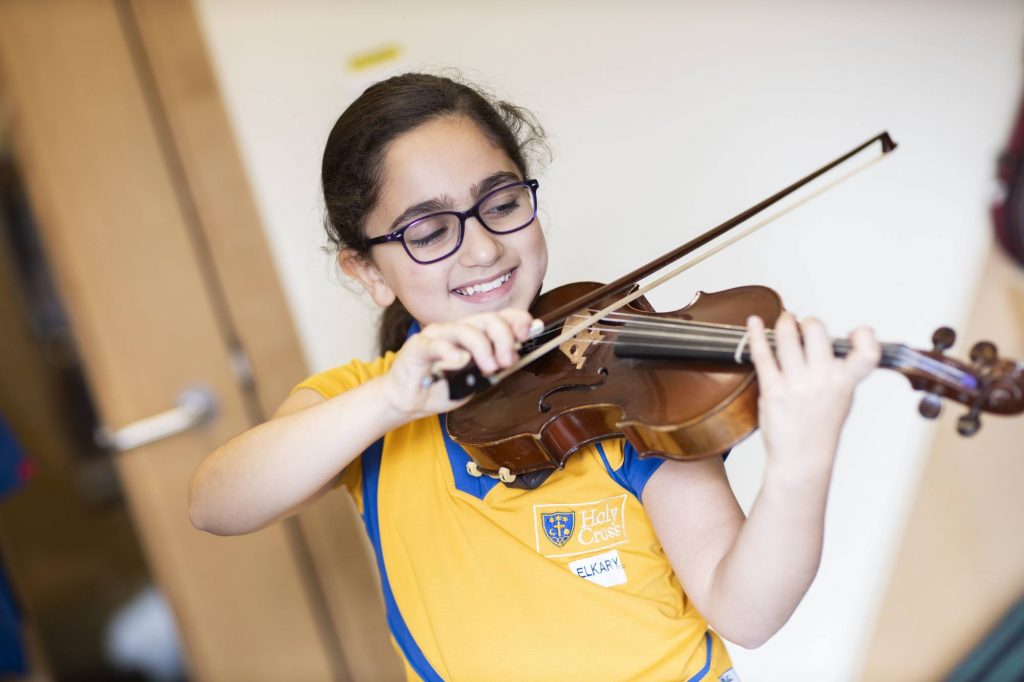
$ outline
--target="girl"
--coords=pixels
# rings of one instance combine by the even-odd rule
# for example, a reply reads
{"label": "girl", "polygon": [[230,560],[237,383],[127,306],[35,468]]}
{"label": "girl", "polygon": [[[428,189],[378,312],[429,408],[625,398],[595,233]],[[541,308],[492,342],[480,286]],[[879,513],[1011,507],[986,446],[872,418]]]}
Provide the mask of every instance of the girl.
{"label": "girl", "polygon": [[720,459],[691,462],[640,458],[623,439],[586,447],[532,490],[468,474],[468,456],[444,431],[443,414],[461,404],[448,399],[446,383],[428,380],[440,368],[458,368],[472,359],[485,374],[510,366],[534,323],[527,310],[540,289],[547,262],[546,244],[536,213],[537,184],[529,174],[522,146],[541,134],[525,112],[504,102],[493,104],[469,86],[433,76],[410,73],[372,86],[340,116],[326,144],[322,173],[328,232],[342,266],[384,310],[380,335],[382,356],[369,363],[357,360],[309,378],[294,389],[271,420],[232,439],[205,459],[191,482],[190,513],[195,527],[217,534],[248,533],[290,515],[340,482],[355,499],[376,554],[391,632],[411,680],[736,680],[720,636],[745,647],[758,647],[783,625],[807,590],[819,564],[826,493],[837,443],[856,385],[879,361],[879,345],[867,328],[852,333],[853,353],[837,360],[821,323],[783,315],[776,324],[777,352],[771,353],[760,319],[749,319],[751,348],[760,386],[759,418],[768,453],[763,489],[746,520],[734,499]]}

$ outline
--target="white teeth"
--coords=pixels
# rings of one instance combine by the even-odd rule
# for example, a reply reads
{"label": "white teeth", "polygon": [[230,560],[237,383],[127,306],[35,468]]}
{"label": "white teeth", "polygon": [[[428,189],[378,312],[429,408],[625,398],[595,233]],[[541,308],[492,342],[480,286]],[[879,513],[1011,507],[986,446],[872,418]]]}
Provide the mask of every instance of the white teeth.
{"label": "white teeth", "polygon": [[508,273],[490,282],[481,284],[474,285],[470,287],[453,289],[455,292],[464,296],[470,296],[490,291],[500,286],[509,280],[512,274],[510,270]]}

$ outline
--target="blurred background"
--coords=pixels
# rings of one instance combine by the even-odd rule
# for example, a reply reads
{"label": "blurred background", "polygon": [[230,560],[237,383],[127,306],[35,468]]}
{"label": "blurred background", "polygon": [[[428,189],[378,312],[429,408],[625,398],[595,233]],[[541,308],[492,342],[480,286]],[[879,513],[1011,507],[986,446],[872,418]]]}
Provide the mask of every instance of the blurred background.
{"label": "blurred background", "polygon": [[[318,168],[326,136],[339,113],[371,82],[411,69],[457,75],[534,112],[547,130],[551,154],[536,159],[542,217],[552,257],[546,285],[614,278],[746,208],[884,129],[899,143],[897,151],[650,295],[659,310],[684,306],[695,293],[748,284],[768,284],[796,314],[819,316],[835,336],[869,323],[883,340],[930,349],[933,330],[947,324],[960,334],[949,354],[965,360],[976,340],[991,339],[1005,358],[1024,359],[1024,266],[996,242],[991,211],[1012,196],[996,179],[1001,156],[1006,171],[1024,86],[1024,4],[1017,1],[777,2],[484,2],[192,0],[0,0],[0,674],[31,680],[373,680],[401,678],[387,638],[374,572],[354,512],[342,494],[330,495],[299,516],[250,536],[218,539],[192,530],[186,514],[187,478],[206,453],[271,414],[290,388],[308,374],[372,354],[377,312],[325,255]],[[758,650],[729,649],[745,682],[785,679],[873,680],[998,679],[1024,658],[1024,494],[1024,419],[982,415],[980,433],[966,440],[955,433],[964,406],[948,402],[935,422],[918,416],[918,394],[895,372],[876,372],[861,388],[842,441],[831,492],[822,569],[806,598],[780,634]],[[742,506],[750,508],[763,474],[764,447],[756,434],[736,448],[727,469]]]}

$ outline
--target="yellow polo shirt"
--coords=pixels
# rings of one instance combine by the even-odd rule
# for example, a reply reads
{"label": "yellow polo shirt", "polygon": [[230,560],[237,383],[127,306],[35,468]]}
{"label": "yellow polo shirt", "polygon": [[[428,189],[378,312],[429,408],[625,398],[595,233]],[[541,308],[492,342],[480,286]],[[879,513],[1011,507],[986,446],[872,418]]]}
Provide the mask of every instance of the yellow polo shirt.
{"label": "yellow polo shirt", "polygon": [[[641,504],[642,489],[662,460],[637,458],[635,450],[620,438],[584,448],[535,490],[513,489],[489,477],[472,477],[466,472],[467,453],[447,436],[441,416],[419,419],[385,435],[345,469],[340,480],[355,499],[377,558],[391,634],[411,680],[516,681],[736,680],[725,647],[684,594]],[[313,376],[298,385],[330,398],[387,372],[395,355],[390,353],[372,362],[355,361]]]}

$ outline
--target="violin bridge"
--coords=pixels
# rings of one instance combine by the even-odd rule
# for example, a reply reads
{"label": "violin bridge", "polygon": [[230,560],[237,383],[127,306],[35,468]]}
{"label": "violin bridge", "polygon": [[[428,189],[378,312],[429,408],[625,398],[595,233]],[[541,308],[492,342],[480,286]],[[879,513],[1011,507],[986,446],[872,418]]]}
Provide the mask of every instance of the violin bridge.
{"label": "violin bridge", "polygon": [[[600,340],[604,337],[600,332],[592,328],[583,330],[571,338],[563,342],[559,347],[561,351],[574,365],[577,370],[582,369],[586,361],[585,355],[591,344]],[[570,327],[586,318],[582,315],[572,315],[563,324]]]}

